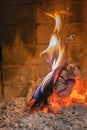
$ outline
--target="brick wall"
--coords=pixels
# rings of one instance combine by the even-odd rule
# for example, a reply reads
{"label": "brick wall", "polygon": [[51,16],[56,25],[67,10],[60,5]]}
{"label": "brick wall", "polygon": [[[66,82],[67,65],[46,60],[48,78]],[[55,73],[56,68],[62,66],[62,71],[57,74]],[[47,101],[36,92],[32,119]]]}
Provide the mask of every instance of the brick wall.
{"label": "brick wall", "polygon": [[[29,86],[29,81],[33,79],[34,80],[35,80],[45,75],[49,72],[49,67],[46,63],[44,59],[39,57],[39,53],[46,48],[49,42],[50,37],[53,31],[54,25],[54,21],[50,18],[44,15],[43,12],[53,12],[56,10],[63,10],[61,9],[69,10],[74,14],[73,17],[65,17],[61,18],[63,19],[62,33],[65,45],[67,49],[67,54],[69,62],[78,62],[81,73],[83,77],[87,77],[87,50],[86,52],[87,44],[87,19],[86,15],[87,9],[87,0],[78,0],[80,1],[72,0],[20,0],[7,0],[2,0],[4,1],[0,1],[0,53],[1,73],[5,96],[5,100],[12,96],[16,97],[21,95],[25,89]],[[75,38],[72,38],[74,34]],[[2,86],[1,84],[0,91]],[[1,93],[0,96],[1,98]]]}

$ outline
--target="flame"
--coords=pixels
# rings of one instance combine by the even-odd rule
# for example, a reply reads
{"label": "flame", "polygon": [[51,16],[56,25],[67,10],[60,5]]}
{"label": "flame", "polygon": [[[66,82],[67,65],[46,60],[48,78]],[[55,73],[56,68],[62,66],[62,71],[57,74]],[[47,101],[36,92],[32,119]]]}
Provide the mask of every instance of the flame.
{"label": "flame", "polygon": [[[64,107],[69,107],[74,103],[78,104],[82,104],[86,106],[87,106],[87,80],[81,79],[76,79],[76,83],[75,86],[74,86],[72,91],[71,94],[65,97],[63,97],[57,94],[57,92],[54,88],[54,91],[50,96],[48,99],[48,105],[49,109],[55,113],[58,113],[58,109],[59,110]],[[43,111],[46,112],[44,110],[48,108],[44,108]]]}
{"label": "flame", "polygon": [[66,15],[73,16],[73,14],[72,13],[67,11],[62,10],[60,11],[56,11],[52,14],[50,13],[44,12],[44,14],[54,19],[56,22],[54,30],[54,33],[56,29],[57,29],[59,33],[61,24],[61,19],[60,15]]}
{"label": "flame", "polygon": [[[61,14],[72,15],[70,12],[60,11],[56,11],[54,14],[46,13],[45,14],[50,17],[51,17],[55,20],[55,24],[54,31],[50,39],[49,45],[47,49],[42,52],[41,52],[40,56],[44,54],[47,54],[48,58],[47,57],[47,62],[49,63],[51,67],[51,71],[48,75],[52,74],[51,75],[52,77],[53,72],[58,68],[59,68],[65,64],[66,63],[65,52],[65,46],[64,46],[62,38],[60,34],[61,18],[60,16]],[[73,103],[82,104],[86,105],[87,107],[87,80],[81,79],[76,78],[76,83],[74,87],[72,88],[71,93],[67,96],[66,97],[62,95],[63,96],[59,95],[58,94],[56,89],[54,89],[53,93],[49,96],[48,101],[48,106],[44,107],[42,111],[46,112],[53,111],[54,113],[58,113],[58,110],[62,108],[63,107],[70,107]],[[45,76],[45,79],[48,83],[48,80]],[[64,91],[63,92],[64,94]]]}
{"label": "flame", "polygon": [[65,61],[65,47],[64,47],[60,33],[61,19],[60,14],[66,14],[64,13],[68,14],[68,12],[60,11],[59,12],[55,12],[54,14],[47,13],[45,12],[46,15],[53,18],[55,20],[55,24],[54,31],[50,39],[49,45],[47,49],[46,49],[40,53],[40,56],[44,54],[47,54],[48,56],[47,61],[50,65],[51,66],[51,70],[54,70],[59,67],[64,65]]}
{"label": "flame", "polygon": [[63,44],[61,39],[62,39],[59,32],[60,26],[60,22],[61,20],[60,15],[55,13],[54,15],[55,21],[55,26],[54,31],[51,37],[49,45],[47,49],[40,53],[40,56],[46,53],[47,53],[48,56],[47,61],[50,65],[51,66],[51,70],[46,76],[43,80],[42,82],[36,90],[34,94],[34,98],[37,99],[40,93],[43,93],[45,88],[47,85],[48,84],[49,84],[52,79],[53,74],[55,70],[59,67],[64,66],[65,62],[65,48]]}
{"label": "flame", "polygon": [[[49,46],[44,51],[40,53],[40,56],[46,54],[47,54],[47,61],[50,65],[51,66],[51,70],[46,76],[43,80],[41,84],[39,86],[35,91],[33,97],[35,99],[30,101],[31,105],[38,99],[39,95],[39,94],[43,94],[44,90],[48,85],[51,81],[53,76],[54,76],[53,82],[54,84],[51,85],[53,85],[55,84],[56,79],[58,79],[59,73],[61,71],[61,67],[64,68],[62,67],[66,64],[65,51],[65,46],[64,46],[62,38],[60,34],[61,19],[60,14],[72,15],[71,13],[63,11],[59,11],[57,12],[53,13],[55,14],[45,13],[45,14],[51,17],[55,20],[55,24],[54,31],[50,39]],[[83,104],[87,106],[87,80],[76,78],[75,77],[76,83],[73,88],[68,88],[72,86],[65,86],[64,91],[61,91],[61,93],[58,93],[58,90],[54,88],[53,91],[53,92],[48,98],[48,106],[46,106],[41,110],[47,113],[51,111],[51,112],[58,113],[58,110],[62,108],[63,107],[68,107],[72,105],[73,103],[82,104]],[[69,93],[67,97],[67,95],[68,91]],[[38,110],[40,109],[38,108],[37,108]],[[72,64],[71,66],[73,66]],[[56,74],[54,73],[56,72]],[[54,75],[55,74],[55,77]]]}

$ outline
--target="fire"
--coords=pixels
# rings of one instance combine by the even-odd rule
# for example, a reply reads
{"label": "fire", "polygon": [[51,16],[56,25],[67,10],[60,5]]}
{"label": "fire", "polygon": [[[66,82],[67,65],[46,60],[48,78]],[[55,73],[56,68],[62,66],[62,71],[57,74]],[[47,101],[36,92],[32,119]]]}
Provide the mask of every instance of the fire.
{"label": "fire", "polygon": [[[34,111],[43,110],[41,111],[47,112],[47,113],[51,111],[51,112],[58,113],[58,109],[59,110],[63,107],[69,107],[74,103],[83,104],[87,106],[87,80],[77,78],[76,73],[77,73],[77,69],[76,65],[72,64],[68,64],[66,59],[65,48],[62,37],[61,38],[61,33],[60,29],[61,25],[61,14],[69,15],[73,15],[71,13],[63,11],[59,11],[52,14],[48,13],[44,13],[48,16],[52,17],[55,21],[55,25],[53,33],[50,39],[49,45],[47,49],[40,53],[40,56],[45,54],[47,62],[50,64],[51,69],[50,71],[45,77],[41,83],[36,89],[29,103],[31,109],[35,107]],[[59,86],[58,84],[59,82]]]}
{"label": "fire", "polygon": [[[86,80],[76,78],[76,83],[73,88],[71,92],[68,96],[62,96],[57,94],[57,90],[55,89],[54,89],[52,94],[49,96],[48,101],[48,107],[44,107],[43,110],[44,112],[53,111],[54,113],[58,113],[58,110],[62,108],[63,107],[68,107],[72,105],[74,103],[82,104],[87,105],[87,81],[84,81]],[[50,43],[47,49],[42,52],[41,55],[45,53],[49,54],[48,55],[48,60],[47,58],[48,63],[50,63],[52,67],[52,70],[54,70],[59,67],[63,65],[66,61],[65,56],[65,49],[62,38],[60,34],[61,20],[60,14],[72,15],[71,13],[63,11],[58,11],[53,14],[48,13],[44,13],[48,16],[51,17],[56,20],[54,21],[56,22],[55,24],[54,31],[51,37],[50,42]],[[56,58],[55,60],[54,54],[56,54]],[[56,76],[55,74],[55,77],[57,77],[58,73],[58,71]],[[55,78],[54,79],[55,81]]]}
{"label": "fire", "polygon": [[43,109],[43,111],[45,112],[47,111],[44,111],[45,109],[49,108],[47,112],[49,111],[51,111],[55,113],[58,113],[58,109],[59,110],[64,107],[69,107],[74,103],[78,104],[82,104],[86,106],[87,106],[87,80],[83,79],[78,79],[77,77],[76,82],[75,86],[74,86],[72,91],[71,94],[65,97],[63,97],[57,94],[56,90],[54,90],[54,91],[50,96],[48,99],[48,107]]}
{"label": "fire", "polygon": [[59,67],[63,65],[64,65],[65,61],[65,45],[64,47],[63,43],[60,33],[61,21],[60,12],[55,12],[54,14],[46,13],[45,12],[46,15],[51,17],[55,20],[55,24],[54,31],[50,39],[49,45],[47,49],[40,53],[40,56],[44,54],[45,54],[49,55],[46,57],[47,61],[50,65],[51,66],[51,70],[54,70]]}

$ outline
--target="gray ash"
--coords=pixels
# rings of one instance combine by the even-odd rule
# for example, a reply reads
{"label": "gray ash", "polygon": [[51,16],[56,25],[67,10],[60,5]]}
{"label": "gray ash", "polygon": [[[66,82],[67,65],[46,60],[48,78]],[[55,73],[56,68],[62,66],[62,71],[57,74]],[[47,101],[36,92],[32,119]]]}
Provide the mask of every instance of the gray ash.
{"label": "gray ash", "polygon": [[87,130],[87,108],[84,106],[80,104],[72,104],[72,106],[68,108],[65,107],[60,110],[59,113],[60,114],[47,113],[43,113],[45,112],[40,111],[37,113],[31,113],[28,108],[30,107],[25,103],[25,98],[10,98],[7,102],[3,103],[0,104],[0,130]]}

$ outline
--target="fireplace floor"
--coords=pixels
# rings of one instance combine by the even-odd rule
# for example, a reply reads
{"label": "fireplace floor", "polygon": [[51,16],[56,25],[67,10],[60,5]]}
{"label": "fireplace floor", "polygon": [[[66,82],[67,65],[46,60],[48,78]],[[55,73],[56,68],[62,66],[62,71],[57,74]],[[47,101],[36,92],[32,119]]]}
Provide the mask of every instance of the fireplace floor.
{"label": "fireplace floor", "polygon": [[67,108],[63,108],[59,111],[60,113],[61,114],[45,113],[40,111],[37,113],[31,113],[28,108],[28,107],[25,102],[25,98],[21,97],[22,98],[11,98],[7,101],[8,102],[0,103],[0,130],[87,130],[87,108],[84,106],[80,104],[73,104],[71,107]]}

